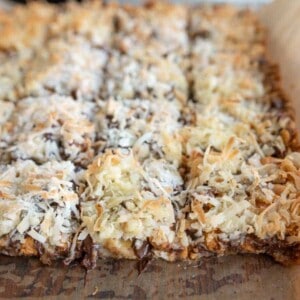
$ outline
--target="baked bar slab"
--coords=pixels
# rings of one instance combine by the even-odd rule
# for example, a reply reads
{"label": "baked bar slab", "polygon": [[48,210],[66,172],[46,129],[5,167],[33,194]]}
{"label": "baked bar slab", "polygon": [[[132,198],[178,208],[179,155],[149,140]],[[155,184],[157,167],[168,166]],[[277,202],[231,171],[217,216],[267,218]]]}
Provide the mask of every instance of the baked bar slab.
{"label": "baked bar slab", "polygon": [[33,3],[0,14],[0,252],[8,255],[37,256],[44,264],[60,258],[67,264],[78,258],[88,268],[95,267],[98,258],[108,257],[134,259],[162,258],[170,261],[236,253],[261,253],[273,256],[277,261],[287,264],[298,263],[300,255],[300,149],[290,104],[281,89],[278,68],[267,59],[264,30],[252,12],[225,5],[193,7],[155,2],[144,6],[105,4],[98,1],[87,1],[83,3],[69,3],[61,6]]}

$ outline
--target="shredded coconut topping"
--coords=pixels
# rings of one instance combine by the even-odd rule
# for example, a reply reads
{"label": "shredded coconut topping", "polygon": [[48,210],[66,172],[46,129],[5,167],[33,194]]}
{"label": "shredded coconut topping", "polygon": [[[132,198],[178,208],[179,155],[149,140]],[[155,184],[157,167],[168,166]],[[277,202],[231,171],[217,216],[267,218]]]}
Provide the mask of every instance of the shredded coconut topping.
{"label": "shredded coconut topping", "polygon": [[[171,167],[163,160],[151,160],[146,162],[142,165],[137,161],[132,152],[128,152],[116,149],[107,151],[90,165],[86,174],[86,179],[88,183],[88,189],[86,192],[87,201],[82,203],[82,219],[94,240],[99,243],[110,249],[109,240],[120,240],[125,243],[134,239],[141,240],[151,239],[156,245],[170,244],[174,239],[174,232],[169,229],[175,222],[174,210],[172,206],[171,197],[177,187],[182,185],[182,180],[176,169]],[[125,251],[121,246],[120,251]]]}
{"label": "shredded coconut topping", "polygon": [[77,180],[72,163],[68,162],[49,162],[40,166],[37,165],[31,161],[18,161],[11,165],[1,166],[0,185],[0,237],[8,234],[12,236],[14,240],[24,242],[24,237],[29,236],[42,244],[46,244],[45,247],[54,251],[56,247],[68,248],[72,236],[76,230],[79,221],[78,200],[78,195],[73,191],[73,186]]}
{"label": "shredded coconut topping", "polygon": [[24,99],[17,104],[15,111],[11,116],[10,121],[14,126],[10,138],[10,146],[7,150],[13,158],[32,159],[38,162],[45,162],[51,160],[62,160],[66,159],[80,163],[84,165],[92,158],[93,154],[91,146],[94,134],[94,127],[89,118],[91,113],[92,107],[89,103],[84,103],[76,102],[70,98],[59,96],[51,96],[40,98],[30,98]]}
{"label": "shredded coconut topping", "polygon": [[87,256],[105,256],[141,258],[151,251],[154,256],[170,260],[200,257],[209,253],[221,254],[233,251],[269,253],[279,260],[299,260],[299,252],[292,250],[300,245],[300,170],[299,143],[289,104],[279,87],[278,69],[266,59],[265,32],[252,12],[223,5],[193,8],[156,2],[140,6],[106,4],[99,1],[87,1],[83,3],[70,2],[62,6],[34,3],[15,8],[10,12],[0,11],[0,252],[8,253],[12,247],[18,255],[38,255],[48,263],[47,254],[67,257],[66,264],[87,251]]}

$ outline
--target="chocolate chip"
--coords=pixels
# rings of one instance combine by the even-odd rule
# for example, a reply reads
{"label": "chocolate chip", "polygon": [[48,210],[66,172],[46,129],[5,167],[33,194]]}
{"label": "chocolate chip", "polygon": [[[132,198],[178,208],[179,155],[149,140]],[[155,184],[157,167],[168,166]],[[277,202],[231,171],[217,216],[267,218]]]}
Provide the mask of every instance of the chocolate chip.
{"label": "chocolate chip", "polygon": [[203,39],[207,39],[211,38],[211,32],[209,30],[203,29],[198,31],[197,31],[193,33],[192,38],[196,38],[198,37]]}
{"label": "chocolate chip", "polygon": [[151,251],[151,244],[147,241],[143,241],[143,242],[138,248],[137,246],[137,242],[136,240],[133,244],[134,251],[136,255],[139,259],[142,259],[148,255]]}
{"label": "chocolate chip", "polygon": [[77,92],[74,88],[73,90],[71,90],[70,94],[73,99],[76,100],[77,100]]}
{"label": "chocolate chip", "polygon": [[274,149],[274,153],[272,155],[273,157],[280,158],[284,158],[286,156],[287,152],[287,150],[286,149],[282,151],[282,150],[275,146],[273,149]]}
{"label": "chocolate chip", "polygon": [[98,250],[99,246],[95,245],[92,240],[92,238],[88,235],[86,239],[83,242],[83,247],[82,247],[85,254],[82,264],[86,269],[93,269],[96,267],[98,256]]}
{"label": "chocolate chip", "polygon": [[53,141],[54,139],[53,134],[51,133],[46,133],[43,135],[46,140]]}
{"label": "chocolate chip", "polygon": [[187,228],[186,233],[193,241],[197,240],[198,236],[197,235],[197,230],[195,229],[188,229]]}
{"label": "chocolate chip", "polygon": [[285,107],[284,106],[285,102],[284,101],[281,97],[277,96],[273,96],[275,97],[272,97],[270,102],[271,104],[271,108],[281,110]]}

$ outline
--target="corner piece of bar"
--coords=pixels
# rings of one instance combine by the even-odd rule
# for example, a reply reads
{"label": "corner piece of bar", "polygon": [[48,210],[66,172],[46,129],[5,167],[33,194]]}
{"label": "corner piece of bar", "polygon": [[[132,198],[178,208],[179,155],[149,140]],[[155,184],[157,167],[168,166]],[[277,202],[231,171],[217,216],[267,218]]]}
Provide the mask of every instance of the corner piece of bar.
{"label": "corner piece of bar", "polygon": [[79,199],[74,187],[79,184],[79,176],[75,171],[74,165],[70,162],[49,162],[42,165],[36,165],[32,160],[16,161],[10,165],[0,165],[0,252],[8,255],[37,256],[45,263],[49,264],[51,261],[69,256],[73,239],[80,225],[78,205]]}

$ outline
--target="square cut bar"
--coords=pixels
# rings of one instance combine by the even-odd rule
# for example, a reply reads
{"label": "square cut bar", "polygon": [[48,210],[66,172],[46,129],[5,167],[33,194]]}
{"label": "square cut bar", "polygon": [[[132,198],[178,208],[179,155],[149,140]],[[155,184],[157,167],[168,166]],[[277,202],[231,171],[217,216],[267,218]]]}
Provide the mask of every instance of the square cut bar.
{"label": "square cut bar", "polygon": [[166,100],[160,100],[159,105],[154,101],[146,99],[118,99],[111,98],[102,102],[98,111],[95,116],[94,121],[96,125],[96,142],[99,153],[108,148],[123,148],[125,149],[132,148],[136,154],[141,159],[150,155],[158,157],[168,155],[170,160],[174,160],[179,164],[181,153],[181,143],[178,136],[178,132],[181,127],[179,120],[181,116],[180,111],[173,103]]}
{"label": "square cut bar", "polygon": [[49,40],[43,52],[37,53],[35,58],[26,65],[24,72],[26,75],[18,88],[20,96],[24,97],[27,96],[38,97],[56,94],[72,97],[79,100],[93,101],[100,97],[100,90],[103,84],[104,78],[104,67],[106,66],[108,55],[106,50],[95,47],[83,37],[75,36],[66,40],[59,38]]}
{"label": "square cut bar", "polygon": [[[180,196],[178,192],[182,189],[183,182],[175,164],[171,164],[166,158],[157,159],[150,156],[141,163],[131,150],[117,149],[109,149],[97,157],[89,167],[86,173],[86,178],[88,186],[84,194],[85,200],[81,202],[81,212],[82,220],[97,250],[97,254],[101,257],[111,256],[119,258],[140,259],[155,251],[161,256],[171,260],[174,255],[172,250],[176,241],[175,233],[176,211],[175,203],[178,197],[178,206],[180,202]],[[85,260],[88,267],[95,263],[88,255]]]}
{"label": "square cut bar", "polygon": [[[39,163],[43,163],[54,160],[59,161],[69,160],[81,166],[87,165],[93,158],[93,152],[92,145],[95,135],[94,124],[91,122],[93,106],[89,101],[85,103],[76,101],[69,97],[58,96],[53,95],[44,97],[32,98],[26,98],[18,101],[13,111],[2,126],[1,139],[5,146],[2,150],[2,156],[8,160],[31,159]],[[7,106],[8,114],[10,113],[9,108],[10,102],[4,102]]]}
{"label": "square cut bar", "polygon": [[0,100],[11,100],[15,101],[19,97],[17,88],[24,76],[23,69],[27,63],[34,55],[36,49],[40,49],[47,39],[48,25],[53,21],[56,9],[52,6],[35,2],[30,4],[26,7],[22,6],[18,6],[11,11],[5,11],[0,9],[0,84]]}
{"label": "square cut bar", "polygon": [[173,102],[175,106],[184,106],[188,98],[188,83],[184,72],[177,63],[163,57],[151,55],[144,53],[142,55],[136,54],[133,56],[125,55],[118,51],[111,51],[106,67],[104,87],[102,91],[102,100],[111,97],[127,99],[140,98],[150,99],[157,103],[166,100]]}
{"label": "square cut bar", "polygon": [[117,26],[117,32],[115,40],[115,46],[122,52],[129,55],[139,54],[139,55],[147,53],[153,56],[163,56],[172,58],[176,61],[180,61],[189,52],[189,43],[187,31],[188,21],[188,8],[182,5],[173,5],[161,2],[155,2],[144,6],[134,6],[126,5],[118,10],[116,18]]}
{"label": "square cut bar", "polygon": [[80,223],[79,219],[80,215],[78,208],[79,198],[74,188],[78,183],[78,174],[76,174],[74,165],[70,162],[48,162],[42,165],[37,165],[31,160],[20,160],[9,165],[0,165],[0,184],[0,252],[8,255],[39,256],[44,263],[48,263],[59,258],[67,258],[75,249],[76,244],[73,240],[79,228]]}

